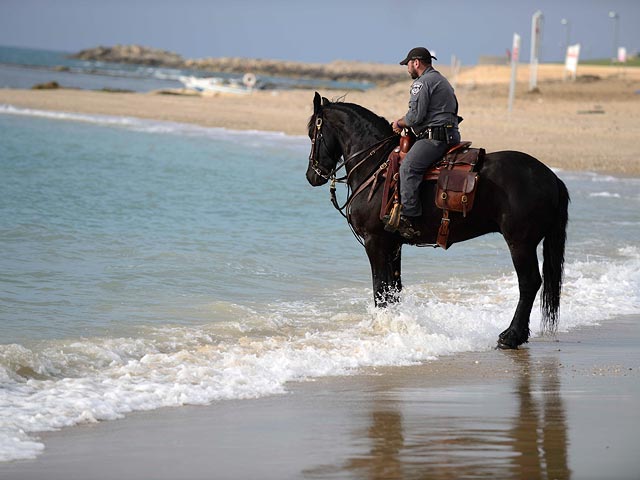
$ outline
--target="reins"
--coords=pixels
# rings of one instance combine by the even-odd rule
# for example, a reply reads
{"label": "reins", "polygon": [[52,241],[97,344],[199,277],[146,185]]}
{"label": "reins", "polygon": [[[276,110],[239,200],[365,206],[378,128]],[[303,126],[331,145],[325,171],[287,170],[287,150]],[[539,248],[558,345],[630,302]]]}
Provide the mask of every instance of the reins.
{"label": "reins", "polygon": [[350,177],[355,170],[359,167],[369,158],[376,154],[380,148],[387,144],[391,140],[396,138],[399,136],[397,134],[393,134],[368,147],[366,147],[350,155],[347,159],[343,161],[342,165],[344,165],[353,159],[364,153],[368,152],[370,153],[366,157],[356,164],[346,176],[336,181],[346,180],[347,183]]}
{"label": "reins", "polygon": [[[361,150],[352,155],[344,162],[345,164],[349,161],[364,153],[369,152],[367,156],[361,160],[350,170],[348,174],[338,179],[334,177],[331,178],[331,184],[330,188],[332,205],[347,219],[346,215],[341,211],[346,208],[356,195],[362,191],[374,178],[380,167],[377,163],[372,172],[365,176],[365,180],[359,184],[357,188],[353,189],[354,193],[350,195],[351,188],[349,181],[353,173],[368,160],[376,154],[384,146],[398,135],[393,135],[382,140],[371,146]],[[339,207],[335,198],[335,183],[345,183],[348,188],[347,198],[343,206]]]}
{"label": "reins", "polygon": [[[378,152],[381,148],[397,137],[396,133],[379,141],[372,145],[359,150],[342,161],[340,165],[333,169],[329,176],[331,181],[330,188],[330,198],[333,205],[340,213],[344,217],[348,220],[348,215],[343,212],[349,205],[353,199],[362,189],[362,185],[371,181],[371,180],[379,168],[378,164],[374,169],[357,188],[353,189],[355,193],[351,194],[351,188],[349,181],[354,171],[355,171]],[[366,157],[361,160],[350,170],[348,174],[340,178],[336,178],[335,174],[350,161],[367,152]],[[339,205],[336,198],[336,183],[345,183],[347,186],[347,198],[341,208]]]}
{"label": "reins", "polygon": [[[309,157],[310,165],[314,172],[319,176],[330,181],[330,199],[333,206],[347,221],[354,235],[359,242],[364,245],[363,241],[360,236],[356,233],[349,219],[349,207],[354,198],[365,189],[368,185],[377,180],[377,176],[384,161],[377,164],[370,174],[366,175],[360,185],[352,191],[349,181],[355,171],[382,149],[386,145],[391,141],[397,139],[399,135],[394,134],[374,143],[351,154],[338,163],[332,170],[327,173],[322,172],[321,167],[317,158],[321,145],[325,143],[322,131],[323,118],[317,115],[311,140],[311,149]],[[347,196],[344,204],[340,206],[336,197],[336,183],[345,183],[347,186]],[[336,175],[342,168],[346,168],[347,164],[363,154],[368,154],[363,158],[344,176],[337,178]],[[324,148],[331,154],[325,144]]]}

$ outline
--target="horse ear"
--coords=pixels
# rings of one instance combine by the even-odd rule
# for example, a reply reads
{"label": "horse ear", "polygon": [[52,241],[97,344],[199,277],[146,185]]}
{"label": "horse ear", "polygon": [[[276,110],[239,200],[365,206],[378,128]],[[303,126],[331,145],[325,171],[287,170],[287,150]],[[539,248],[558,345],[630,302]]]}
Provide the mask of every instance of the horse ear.
{"label": "horse ear", "polygon": [[320,109],[322,104],[322,100],[320,94],[317,92],[315,92],[313,104],[314,104],[314,114],[316,114],[318,113]]}
{"label": "horse ear", "polygon": [[331,103],[327,98],[323,97],[322,98],[322,105],[325,106]]}

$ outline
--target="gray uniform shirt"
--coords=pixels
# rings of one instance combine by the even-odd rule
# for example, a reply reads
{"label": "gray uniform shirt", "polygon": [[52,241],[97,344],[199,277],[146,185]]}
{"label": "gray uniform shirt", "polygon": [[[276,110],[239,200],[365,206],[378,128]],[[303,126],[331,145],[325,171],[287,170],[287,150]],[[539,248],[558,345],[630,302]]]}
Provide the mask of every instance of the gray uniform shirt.
{"label": "gray uniform shirt", "polygon": [[411,86],[408,112],[404,117],[407,125],[413,129],[415,134],[420,134],[427,126],[439,126],[450,125],[457,129],[458,123],[457,117],[458,103],[453,88],[445,77],[430,65],[419,78],[415,79]]}

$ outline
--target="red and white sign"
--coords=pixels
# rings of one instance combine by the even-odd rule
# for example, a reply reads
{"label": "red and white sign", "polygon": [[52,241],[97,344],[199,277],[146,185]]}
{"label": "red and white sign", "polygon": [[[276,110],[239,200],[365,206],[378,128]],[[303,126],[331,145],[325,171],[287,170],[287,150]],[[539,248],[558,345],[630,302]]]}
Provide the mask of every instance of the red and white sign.
{"label": "red and white sign", "polygon": [[627,52],[625,47],[619,47],[618,50],[617,54],[617,58],[618,62],[622,63],[626,63],[627,59]]}
{"label": "red and white sign", "polygon": [[580,44],[576,44],[568,47],[566,56],[565,65],[565,69],[571,72],[575,76],[577,69],[578,62],[579,58],[580,48]]}
{"label": "red and white sign", "polygon": [[521,41],[520,37],[521,36],[516,33],[514,33],[512,48],[512,54],[511,58],[512,62],[517,63],[519,59],[520,47],[520,41]]}
{"label": "red and white sign", "polygon": [[516,73],[519,56],[520,46],[520,35],[514,33],[513,39],[511,61],[511,79],[509,92],[508,107],[508,111],[511,112],[512,110],[515,93],[516,79]]}

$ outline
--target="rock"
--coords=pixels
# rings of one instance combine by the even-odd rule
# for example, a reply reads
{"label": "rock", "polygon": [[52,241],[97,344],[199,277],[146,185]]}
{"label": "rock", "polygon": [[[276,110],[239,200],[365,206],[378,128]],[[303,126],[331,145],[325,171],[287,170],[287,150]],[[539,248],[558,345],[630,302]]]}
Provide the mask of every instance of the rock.
{"label": "rock", "polygon": [[261,75],[310,78],[347,81],[366,81],[379,84],[388,84],[399,81],[406,80],[407,75],[405,70],[395,65],[390,65],[359,62],[334,61],[327,64],[308,63],[274,60],[235,58],[220,57],[185,61],[186,68],[215,72],[236,73],[251,72]]}
{"label": "rock", "polygon": [[178,54],[164,50],[145,47],[137,45],[118,45],[111,47],[99,46],[95,48],[83,50],[73,55],[72,58],[110,62],[148,65],[153,66],[163,66],[175,68],[181,68],[184,64],[184,59]]}
{"label": "rock", "polygon": [[186,59],[173,52],[135,45],[110,47],[100,46],[95,48],[84,50],[71,57],[80,59],[179,68],[213,72],[231,73],[240,75],[249,72],[259,75],[361,82],[368,82],[385,85],[400,81],[407,81],[406,69],[395,65],[338,60],[325,64],[263,59],[253,59],[234,57],[205,58],[201,59]]}
{"label": "rock", "polygon": [[110,93],[135,93],[135,91],[133,90],[128,89],[112,88],[104,87],[99,91]]}
{"label": "rock", "polygon": [[32,87],[32,89],[56,89],[60,88],[59,84],[58,83],[54,81],[50,81],[45,83],[37,84]]}
{"label": "rock", "polygon": [[576,79],[577,82],[587,83],[594,82],[601,80],[601,77],[597,75],[585,74],[587,75],[578,75]]}

